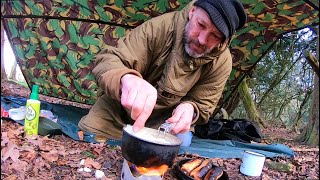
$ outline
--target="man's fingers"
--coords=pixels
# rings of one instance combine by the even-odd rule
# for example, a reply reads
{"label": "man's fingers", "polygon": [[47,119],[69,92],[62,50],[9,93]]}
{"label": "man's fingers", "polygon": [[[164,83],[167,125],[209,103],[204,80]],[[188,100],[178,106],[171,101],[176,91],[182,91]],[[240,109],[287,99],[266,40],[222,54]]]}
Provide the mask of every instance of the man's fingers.
{"label": "man's fingers", "polygon": [[143,120],[137,119],[133,125],[133,131],[136,132],[143,128],[145,124],[146,120]]}
{"label": "man's fingers", "polygon": [[145,123],[150,115],[151,114],[147,115],[145,111],[143,111],[136,120],[134,124],[133,125],[133,131],[136,132],[143,128],[145,125]]}
{"label": "man's fingers", "polygon": [[175,127],[173,128],[171,132],[176,134],[182,132],[188,131],[190,129],[193,115],[193,107],[192,105],[187,103],[183,103],[183,104],[178,105],[174,111],[172,117],[169,118],[165,121],[167,122],[176,123]]}
{"label": "man's fingers", "polygon": [[133,126],[133,129],[135,132],[138,131],[145,126],[145,123],[151,114],[156,103],[156,98],[158,97],[150,95],[152,96],[148,96],[146,99],[143,110],[139,115],[136,120]]}
{"label": "man's fingers", "polygon": [[147,97],[142,93],[140,92],[139,91],[133,103],[131,110],[131,118],[136,121],[139,116],[143,111]]}
{"label": "man's fingers", "polygon": [[144,127],[144,126],[146,122],[150,116],[152,112],[157,100],[157,96],[151,95],[149,95],[146,99],[143,109],[143,111],[141,112],[136,120],[136,121],[133,126],[133,130],[136,131],[137,131]]}
{"label": "man's fingers", "polygon": [[122,105],[126,108],[126,109],[131,110],[132,106],[133,106],[134,102],[138,95],[138,91],[135,89],[131,89],[128,93],[128,94],[125,101],[124,101]]}
{"label": "man's fingers", "polygon": [[129,74],[125,74],[121,79],[122,87],[121,103],[124,108],[129,111],[131,118],[135,121],[134,126],[134,130],[138,130],[142,128],[147,120],[151,114],[154,107],[156,103],[157,95],[157,90],[149,83],[141,78],[134,75]]}
{"label": "man's fingers", "polygon": [[173,133],[177,134],[178,133],[182,133],[180,132],[186,131],[190,129],[191,123],[187,121],[186,120],[184,116],[184,114],[182,114],[177,122],[175,126],[172,130]]}
{"label": "man's fingers", "polygon": [[167,122],[176,123],[179,121],[182,115],[183,111],[179,110],[180,109],[176,109],[173,111],[173,115],[169,118],[168,117]]}
{"label": "man's fingers", "polygon": [[146,121],[149,117],[151,114],[156,103],[156,97],[151,95],[149,96],[148,96],[146,100],[144,105],[143,110],[139,116],[137,120],[140,119],[138,120]]}

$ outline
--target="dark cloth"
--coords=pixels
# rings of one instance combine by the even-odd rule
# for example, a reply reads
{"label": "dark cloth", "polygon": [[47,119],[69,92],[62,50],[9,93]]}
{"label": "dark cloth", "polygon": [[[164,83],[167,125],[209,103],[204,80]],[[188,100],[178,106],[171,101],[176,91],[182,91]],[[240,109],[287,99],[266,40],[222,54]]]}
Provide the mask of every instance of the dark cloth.
{"label": "dark cloth", "polygon": [[249,120],[243,119],[234,119],[230,120],[222,119],[210,119],[207,124],[195,126],[195,135],[201,138],[207,139],[220,140],[230,140],[242,142],[247,143],[251,143],[249,142],[254,141],[260,143],[262,138],[262,136],[261,131],[259,127]]}

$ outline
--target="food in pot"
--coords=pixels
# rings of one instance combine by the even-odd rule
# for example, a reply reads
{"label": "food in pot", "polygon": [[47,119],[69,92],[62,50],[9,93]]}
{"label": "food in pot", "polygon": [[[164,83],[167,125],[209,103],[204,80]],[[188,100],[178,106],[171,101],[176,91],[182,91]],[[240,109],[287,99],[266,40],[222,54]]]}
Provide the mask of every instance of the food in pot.
{"label": "food in pot", "polygon": [[202,180],[208,172],[212,167],[212,163],[211,159],[205,159],[200,165],[193,170],[191,171],[190,176],[194,178],[196,180]]}
{"label": "food in pot", "polygon": [[182,165],[181,170],[182,170],[184,174],[189,175],[190,175],[191,171],[193,170],[201,164],[203,160],[202,158],[197,158],[195,159],[191,159],[191,160],[187,162]]}
{"label": "food in pot", "polygon": [[209,170],[209,171],[206,175],[204,179],[205,180],[218,180],[223,174],[223,170],[219,167],[213,167],[213,168]]}
{"label": "food in pot", "polygon": [[180,145],[181,143],[181,141],[173,135],[166,133],[153,129],[148,128],[144,128],[141,130],[137,132],[133,132],[133,130],[132,126],[127,125],[127,127],[125,127],[125,131],[133,136],[146,141],[158,144],[167,145]]}

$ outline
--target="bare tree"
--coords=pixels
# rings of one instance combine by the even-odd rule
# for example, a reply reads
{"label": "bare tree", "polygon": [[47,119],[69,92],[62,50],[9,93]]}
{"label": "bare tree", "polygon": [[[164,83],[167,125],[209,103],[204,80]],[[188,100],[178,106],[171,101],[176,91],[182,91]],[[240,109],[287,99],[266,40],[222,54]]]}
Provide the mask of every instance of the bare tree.
{"label": "bare tree", "polygon": [[14,63],[12,67],[11,66],[11,70],[8,78],[12,80],[16,80],[15,81],[17,80],[16,76],[17,72],[17,62],[15,59],[14,62],[12,63]]}
{"label": "bare tree", "polygon": [[7,76],[5,71],[4,62],[4,30],[2,22],[2,19],[1,21],[1,81],[3,80],[7,80]]}

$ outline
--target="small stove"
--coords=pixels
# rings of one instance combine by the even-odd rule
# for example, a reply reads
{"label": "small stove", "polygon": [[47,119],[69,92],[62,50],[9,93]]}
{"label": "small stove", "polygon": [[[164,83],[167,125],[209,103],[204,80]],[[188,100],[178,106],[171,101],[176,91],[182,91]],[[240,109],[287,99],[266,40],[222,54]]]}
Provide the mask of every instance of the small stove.
{"label": "small stove", "polygon": [[[143,175],[139,174],[131,164],[125,159],[124,160],[122,168],[121,176],[121,180],[162,180],[162,177],[160,176],[155,175],[151,176]],[[132,167],[129,167],[130,166]]]}

